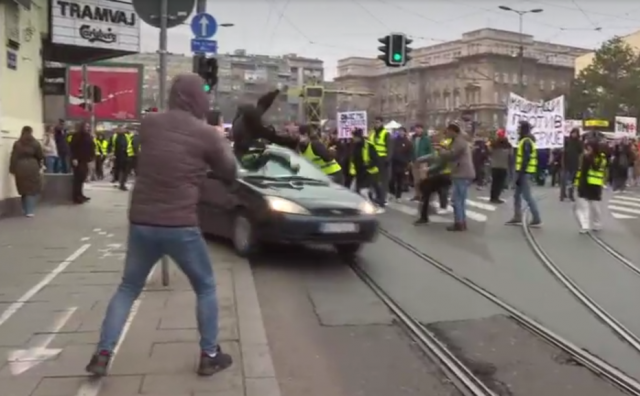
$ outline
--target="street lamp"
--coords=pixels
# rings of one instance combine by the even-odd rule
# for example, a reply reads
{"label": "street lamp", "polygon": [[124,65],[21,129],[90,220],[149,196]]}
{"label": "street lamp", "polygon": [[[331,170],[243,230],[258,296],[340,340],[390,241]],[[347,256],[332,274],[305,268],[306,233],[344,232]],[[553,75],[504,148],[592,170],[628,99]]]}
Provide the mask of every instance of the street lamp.
{"label": "street lamp", "polygon": [[497,7],[502,10],[516,13],[519,17],[519,52],[518,56],[519,68],[518,80],[519,84],[519,93],[524,96],[524,83],[523,79],[524,75],[524,55],[523,32],[523,15],[531,13],[539,13],[543,12],[543,9],[539,8],[527,10],[519,10],[503,5]]}

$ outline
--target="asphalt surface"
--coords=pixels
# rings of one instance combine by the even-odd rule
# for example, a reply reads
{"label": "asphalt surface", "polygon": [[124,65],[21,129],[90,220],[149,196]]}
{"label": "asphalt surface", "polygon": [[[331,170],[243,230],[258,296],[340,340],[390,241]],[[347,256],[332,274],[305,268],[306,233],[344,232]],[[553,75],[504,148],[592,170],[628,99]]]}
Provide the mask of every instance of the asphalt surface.
{"label": "asphalt surface", "polygon": [[[258,292],[278,377],[284,395],[311,394],[366,395],[408,394],[449,394],[436,367],[411,345],[401,329],[394,325],[385,307],[330,250],[324,249],[282,246],[270,250],[259,260],[252,262]],[[411,315],[434,330],[472,370],[500,395],[619,395],[619,391],[581,367],[573,365],[567,357],[516,325],[497,307],[387,238],[380,236],[376,242],[365,247],[357,262],[387,293]],[[381,218],[382,226],[391,233],[446,264],[455,271],[475,281],[562,335],[638,377],[638,356],[589,313],[554,279],[532,255],[518,228],[507,227],[497,222],[463,233],[449,233],[439,224],[433,227],[413,227],[406,215],[387,211]]]}

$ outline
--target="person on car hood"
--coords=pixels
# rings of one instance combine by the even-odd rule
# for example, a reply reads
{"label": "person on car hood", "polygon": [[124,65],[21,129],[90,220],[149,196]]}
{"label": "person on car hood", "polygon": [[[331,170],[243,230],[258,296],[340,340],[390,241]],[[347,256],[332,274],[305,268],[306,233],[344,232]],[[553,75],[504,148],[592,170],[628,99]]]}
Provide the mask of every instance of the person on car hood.
{"label": "person on car hood", "polygon": [[169,256],[187,276],[197,296],[197,315],[201,353],[198,375],[209,376],[233,364],[230,355],[223,353],[218,345],[218,309],[215,285],[211,262],[197,222],[197,203],[199,199],[199,188],[209,169],[219,178],[228,181],[236,179],[236,162],[230,147],[219,127],[210,126],[204,120],[210,104],[203,88],[204,80],[193,73],[176,76],[170,90],[167,112],[146,115],[140,126],[140,143],[143,148],[139,155],[137,176],[130,205],[128,246],[122,282],[109,304],[103,325],[97,350],[86,368],[88,372],[98,376],[105,375],[114,349],[119,339],[133,303],[138,297],[152,268],[164,256]]}

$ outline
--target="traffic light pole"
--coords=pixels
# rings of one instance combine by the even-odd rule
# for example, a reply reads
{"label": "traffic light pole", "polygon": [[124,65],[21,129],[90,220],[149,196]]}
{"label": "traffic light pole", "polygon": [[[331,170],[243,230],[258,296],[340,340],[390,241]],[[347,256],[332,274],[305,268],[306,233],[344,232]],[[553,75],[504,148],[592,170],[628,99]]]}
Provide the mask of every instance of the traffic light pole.
{"label": "traffic light pole", "polygon": [[158,52],[159,56],[159,110],[164,112],[166,105],[166,100],[167,90],[166,86],[167,74],[167,61],[168,21],[168,0],[160,0],[160,34],[159,41],[160,47]]}
{"label": "traffic light pole", "polygon": [[[193,60],[192,67],[192,71],[197,74],[198,70],[199,62],[200,58],[204,57],[204,55],[202,54],[194,54],[192,60]],[[197,0],[196,7],[196,13],[202,13],[206,12],[206,0]]]}

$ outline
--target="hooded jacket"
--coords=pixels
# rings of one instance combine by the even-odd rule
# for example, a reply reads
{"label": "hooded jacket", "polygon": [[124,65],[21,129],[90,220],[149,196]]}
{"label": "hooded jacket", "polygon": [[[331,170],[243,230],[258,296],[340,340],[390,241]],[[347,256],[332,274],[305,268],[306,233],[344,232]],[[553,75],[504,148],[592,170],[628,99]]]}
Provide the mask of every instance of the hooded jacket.
{"label": "hooded jacket", "polygon": [[203,90],[204,81],[196,74],[182,74],[175,78],[169,93],[168,110],[162,113],[147,115],[142,121],[139,134],[142,149],[138,155],[138,166],[135,186],[133,190],[129,214],[130,222],[135,224],[165,227],[190,227],[198,225],[197,212],[197,204],[199,200],[199,188],[208,170],[212,170],[220,179],[232,181],[236,178],[236,162],[229,143],[223,135],[207,124],[205,120],[209,105],[208,97]]}

